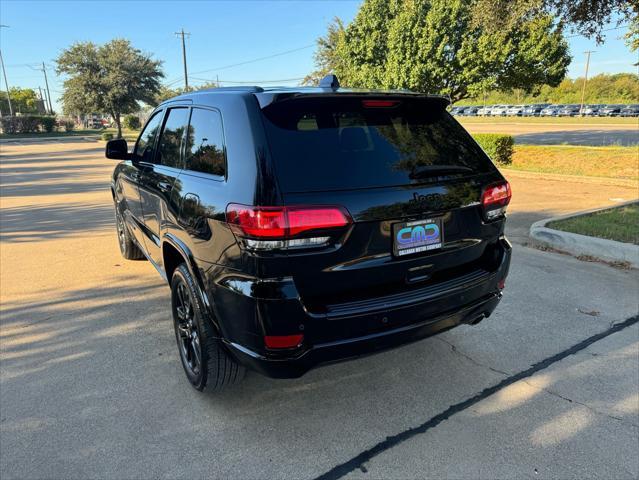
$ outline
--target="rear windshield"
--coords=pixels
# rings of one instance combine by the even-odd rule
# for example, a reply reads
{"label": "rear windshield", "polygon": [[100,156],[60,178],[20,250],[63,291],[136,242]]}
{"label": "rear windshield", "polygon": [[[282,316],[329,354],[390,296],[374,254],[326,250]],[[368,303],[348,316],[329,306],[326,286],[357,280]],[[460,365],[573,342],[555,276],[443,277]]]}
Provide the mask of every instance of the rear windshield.
{"label": "rear windshield", "polygon": [[442,176],[456,176],[483,173],[493,169],[491,162],[463,128],[447,113],[439,103],[428,99],[398,98],[375,103],[377,99],[357,97],[337,98],[333,97],[292,99],[274,103],[264,109],[265,124],[280,186],[286,192],[320,191],[392,186],[427,182]]}

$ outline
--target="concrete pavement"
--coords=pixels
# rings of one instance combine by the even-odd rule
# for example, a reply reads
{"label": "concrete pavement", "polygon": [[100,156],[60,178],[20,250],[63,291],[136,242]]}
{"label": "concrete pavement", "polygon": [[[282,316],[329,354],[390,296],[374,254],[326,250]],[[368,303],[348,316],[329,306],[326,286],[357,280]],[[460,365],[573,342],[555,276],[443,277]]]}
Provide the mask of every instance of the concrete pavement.
{"label": "concrete pavement", "polygon": [[[475,327],[464,326],[421,342],[363,359],[320,368],[297,380],[273,380],[249,373],[243,385],[217,396],[199,394],[188,385],[179,362],[169,311],[168,288],[147,261],[132,262],[121,259],[115,237],[108,181],[114,163],[102,158],[102,143],[80,143],[1,147],[0,170],[0,474],[1,478],[305,478],[350,476],[372,478],[520,478],[638,478],[636,454],[639,439],[639,331],[636,324],[607,336],[456,412],[435,427],[410,437],[401,435],[487,389],[637,314],[638,271],[619,270],[516,245],[504,299],[493,316]],[[548,179],[507,174],[515,191],[509,229],[515,240],[528,220],[628,195],[615,185],[572,184],[564,180],[548,187]],[[401,439],[350,469],[337,469],[386,439],[399,434]]]}

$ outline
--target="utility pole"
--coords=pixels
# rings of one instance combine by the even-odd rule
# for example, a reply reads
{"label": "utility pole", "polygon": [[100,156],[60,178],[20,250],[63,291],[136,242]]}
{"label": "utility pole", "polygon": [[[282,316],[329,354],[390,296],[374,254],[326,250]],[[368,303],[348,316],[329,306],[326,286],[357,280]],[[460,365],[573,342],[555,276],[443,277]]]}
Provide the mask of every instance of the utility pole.
{"label": "utility pole", "polygon": [[[10,116],[13,116],[13,111],[9,90],[9,85],[7,79],[6,72],[2,55],[0,49],[0,63],[2,68],[6,89],[6,91]],[[0,25],[0,28],[5,27],[3,28],[7,28],[10,26],[6,25]]]}
{"label": "utility pole", "polygon": [[582,90],[581,100],[580,111],[579,111],[582,116],[583,113],[584,101],[585,97],[585,93],[586,85],[588,77],[589,65],[591,53],[593,53],[596,51],[587,51],[585,52],[584,52],[587,56],[585,74]]}
{"label": "utility pole", "polygon": [[44,113],[47,114],[48,108],[48,98],[46,94],[46,90],[45,92],[44,90],[42,98],[43,101]]}
{"label": "utility pole", "polygon": [[186,55],[185,40],[185,36],[190,36],[190,33],[184,31],[183,27],[180,32],[175,32],[176,36],[181,36],[182,45],[183,61],[184,75],[185,91],[189,90],[188,80],[187,67]]}
{"label": "utility pole", "polygon": [[53,111],[51,100],[51,97],[48,82],[46,70],[44,62],[42,64],[42,71],[44,74],[45,83],[47,94],[49,106],[49,111],[52,115]]}
{"label": "utility pole", "polygon": [[46,112],[46,107],[44,101],[43,93],[41,88],[39,85],[38,88],[39,92],[40,100]]}

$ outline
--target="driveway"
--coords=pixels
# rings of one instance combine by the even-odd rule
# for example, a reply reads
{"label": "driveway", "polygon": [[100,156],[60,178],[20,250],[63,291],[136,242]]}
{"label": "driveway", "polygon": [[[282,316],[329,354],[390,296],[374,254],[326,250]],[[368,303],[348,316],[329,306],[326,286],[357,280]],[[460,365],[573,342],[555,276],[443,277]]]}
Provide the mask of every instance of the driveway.
{"label": "driveway", "polygon": [[[170,319],[168,289],[148,262],[122,260],[115,237],[108,179],[114,163],[103,159],[101,143],[80,142],[23,146],[0,146],[0,295],[0,478],[15,478],[455,478],[637,478],[639,474],[639,331],[637,273],[534,250],[515,243],[511,271],[502,303],[492,317],[473,327],[467,325],[407,346],[365,358],[319,368],[296,380],[271,380],[250,372],[241,386],[217,396],[197,393],[188,385],[180,365]],[[517,240],[531,219],[629,195],[614,185],[594,185],[558,180],[548,189],[548,178],[508,174],[514,189],[510,233]]]}

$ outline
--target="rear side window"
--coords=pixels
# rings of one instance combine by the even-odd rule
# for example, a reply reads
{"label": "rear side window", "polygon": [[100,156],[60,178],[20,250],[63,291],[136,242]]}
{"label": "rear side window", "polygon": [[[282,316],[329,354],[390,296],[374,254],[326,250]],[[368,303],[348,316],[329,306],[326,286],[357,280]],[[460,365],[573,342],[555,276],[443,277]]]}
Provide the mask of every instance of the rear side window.
{"label": "rear side window", "polygon": [[147,123],[144,129],[140,135],[136,144],[134,155],[141,161],[152,163],[153,159],[154,144],[157,132],[160,127],[160,124],[163,116],[163,112],[159,111],[152,116]]}
{"label": "rear side window", "polygon": [[224,139],[221,116],[218,111],[199,108],[193,108],[189,125],[188,138],[186,150],[186,168],[190,170],[205,173],[221,176],[225,176],[226,172],[226,165]]}
{"label": "rear side window", "polygon": [[263,110],[266,130],[280,186],[286,192],[316,191],[379,187],[420,183],[442,174],[465,175],[488,172],[493,169],[492,163],[464,129],[433,99],[397,98],[391,100],[356,97],[316,97],[285,100],[270,105]]}
{"label": "rear side window", "polygon": [[158,151],[156,159],[156,163],[170,167],[178,168],[182,168],[181,152],[188,120],[188,108],[171,108],[168,112],[160,138],[158,146]]}

